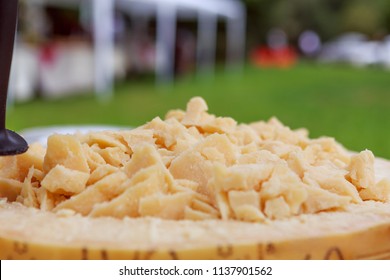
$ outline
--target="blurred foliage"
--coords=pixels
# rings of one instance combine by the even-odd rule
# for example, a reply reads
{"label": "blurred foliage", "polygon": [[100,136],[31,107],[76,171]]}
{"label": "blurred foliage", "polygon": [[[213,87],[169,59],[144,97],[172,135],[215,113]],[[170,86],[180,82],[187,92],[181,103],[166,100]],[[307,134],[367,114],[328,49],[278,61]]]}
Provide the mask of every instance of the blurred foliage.
{"label": "blurred foliage", "polygon": [[248,20],[249,46],[253,46],[260,43],[264,43],[267,33],[271,28],[276,27],[283,29],[288,34],[290,41],[294,43],[297,39],[300,33],[309,29],[318,32],[323,40],[328,40],[344,32],[359,32],[373,38],[377,38],[385,35],[390,32],[390,0],[279,0],[243,0],[247,7],[248,13]]}
{"label": "blurred foliage", "polygon": [[342,13],[342,25],[345,31],[355,31],[370,35],[375,35],[375,33],[383,32],[385,27],[383,24],[385,15],[382,11],[383,3],[380,1],[361,1],[351,1],[351,3],[348,3]]}

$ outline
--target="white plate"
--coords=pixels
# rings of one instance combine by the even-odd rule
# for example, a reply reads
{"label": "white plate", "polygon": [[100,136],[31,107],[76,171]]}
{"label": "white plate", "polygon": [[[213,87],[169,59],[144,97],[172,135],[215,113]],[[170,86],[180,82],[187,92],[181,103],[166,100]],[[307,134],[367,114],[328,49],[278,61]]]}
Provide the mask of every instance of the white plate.
{"label": "white plate", "polygon": [[101,131],[110,130],[115,130],[132,129],[129,127],[112,126],[102,125],[79,125],[77,126],[71,125],[67,126],[59,126],[37,127],[31,128],[20,131],[20,133],[25,139],[29,144],[36,142],[38,142],[45,146],[46,146],[47,138],[51,135],[56,133],[61,134],[73,134],[77,132],[84,133]]}

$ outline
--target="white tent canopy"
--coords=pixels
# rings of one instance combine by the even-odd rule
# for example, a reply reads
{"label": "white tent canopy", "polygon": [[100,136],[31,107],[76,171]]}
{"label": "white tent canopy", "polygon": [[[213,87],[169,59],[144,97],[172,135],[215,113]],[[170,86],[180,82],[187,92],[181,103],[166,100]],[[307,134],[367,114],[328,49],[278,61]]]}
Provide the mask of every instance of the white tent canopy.
{"label": "white tent canopy", "polygon": [[158,82],[168,82],[173,79],[174,69],[174,55],[177,18],[195,18],[198,22],[198,38],[197,51],[198,57],[197,61],[198,71],[205,71],[212,72],[214,68],[218,17],[226,21],[227,34],[227,66],[241,66],[244,60],[246,15],[245,6],[238,0],[116,0],[24,0],[28,4],[35,4],[70,7],[75,6],[81,9],[92,9],[95,55],[95,89],[97,93],[106,93],[111,91],[114,78],[114,72],[112,64],[114,49],[114,11],[115,7],[135,17],[151,17],[156,18],[157,26],[157,43],[156,54],[157,62],[156,73]]}

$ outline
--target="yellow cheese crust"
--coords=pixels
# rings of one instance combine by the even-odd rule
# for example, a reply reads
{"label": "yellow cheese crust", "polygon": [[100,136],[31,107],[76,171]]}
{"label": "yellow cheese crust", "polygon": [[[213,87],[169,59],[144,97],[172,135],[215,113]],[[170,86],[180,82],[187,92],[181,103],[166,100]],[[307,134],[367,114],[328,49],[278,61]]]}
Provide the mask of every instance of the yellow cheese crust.
{"label": "yellow cheese crust", "polygon": [[390,259],[390,204],[369,201],[358,205],[352,204],[347,207],[346,211],[305,214],[285,220],[272,221],[267,224],[217,220],[191,221],[187,220],[176,221],[151,218],[126,218],[121,220],[107,217],[93,219],[79,215],[69,215],[65,212],[55,214],[16,204],[0,203],[0,259]]}

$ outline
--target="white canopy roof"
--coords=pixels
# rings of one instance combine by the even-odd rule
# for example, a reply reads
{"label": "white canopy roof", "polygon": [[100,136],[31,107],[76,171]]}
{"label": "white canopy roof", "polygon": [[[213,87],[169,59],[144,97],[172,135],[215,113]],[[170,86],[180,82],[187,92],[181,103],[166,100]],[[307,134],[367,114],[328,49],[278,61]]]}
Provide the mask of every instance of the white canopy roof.
{"label": "white canopy roof", "polygon": [[[115,0],[115,4],[126,10],[128,10],[132,13],[147,15],[151,15],[155,14],[157,5],[161,5],[173,7],[182,11],[184,15],[194,15],[194,11],[206,12],[209,13],[224,17],[235,18],[241,13],[243,7],[241,2],[237,0]],[[77,6],[85,2],[93,1],[95,0],[24,0],[22,1],[33,3],[38,3],[43,5],[62,6]]]}

